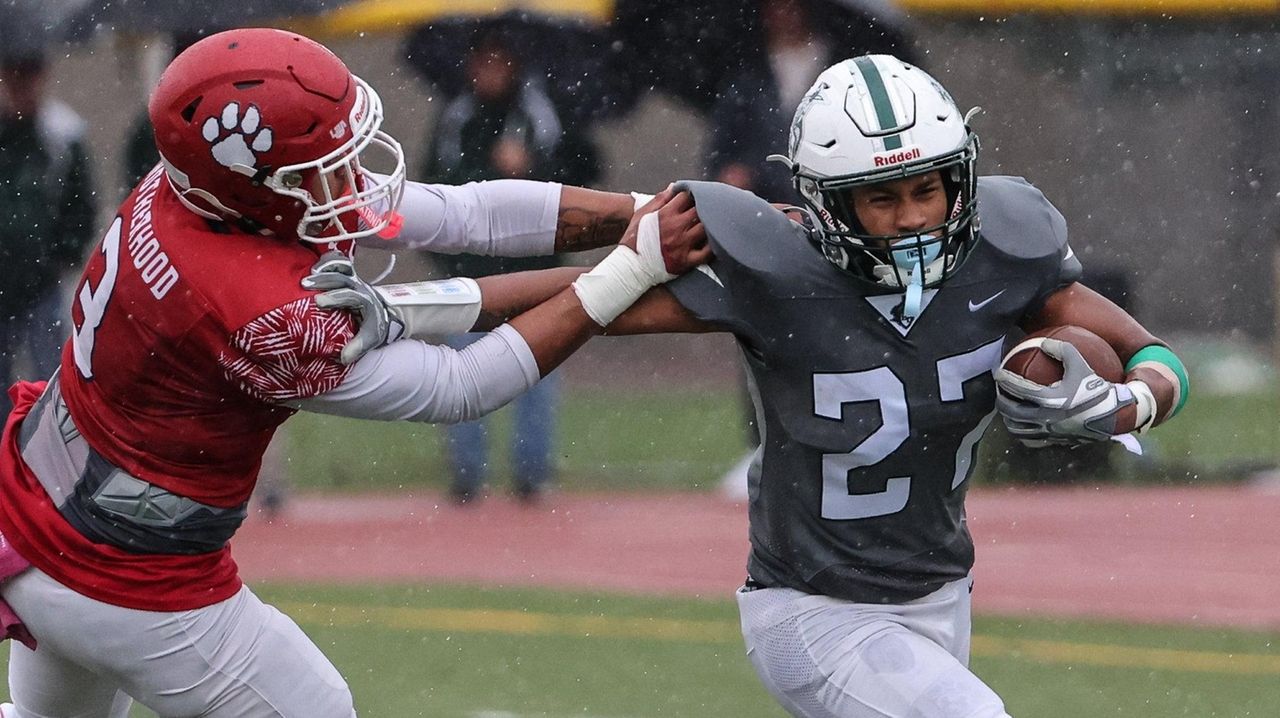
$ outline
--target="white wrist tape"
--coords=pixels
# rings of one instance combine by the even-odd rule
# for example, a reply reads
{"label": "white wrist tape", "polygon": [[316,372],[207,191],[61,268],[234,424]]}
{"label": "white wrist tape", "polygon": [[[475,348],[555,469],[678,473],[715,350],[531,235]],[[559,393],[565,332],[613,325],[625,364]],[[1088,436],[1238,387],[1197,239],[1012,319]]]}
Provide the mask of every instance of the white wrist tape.
{"label": "white wrist tape", "polygon": [[656,212],[641,217],[638,228],[637,251],[620,245],[594,268],[574,281],[573,288],[588,315],[601,326],[607,326],[649,289],[676,277],[665,270]]}
{"label": "white wrist tape", "polygon": [[1131,391],[1136,402],[1135,432],[1144,433],[1151,428],[1155,421],[1156,417],[1155,413],[1157,404],[1152,391],[1146,383],[1140,380],[1132,380],[1123,384]]}
{"label": "white wrist tape", "polygon": [[645,205],[655,197],[655,195],[636,192],[633,191],[629,193],[633,197],[634,203],[633,212],[637,212]]}
{"label": "white wrist tape", "polygon": [[578,277],[572,286],[587,314],[600,326],[606,326],[633,304],[642,294],[654,285],[638,254],[626,246],[619,246],[590,271]]}
{"label": "white wrist tape", "polygon": [[641,217],[638,224],[637,241],[637,247],[636,251],[647,269],[655,279],[654,285],[667,282],[677,277],[667,272],[663,254],[657,212],[652,212]]}
{"label": "white wrist tape", "polygon": [[444,280],[384,285],[375,287],[390,313],[404,325],[402,337],[421,339],[471,332],[481,310],[481,294],[479,286],[473,279],[460,277]]}

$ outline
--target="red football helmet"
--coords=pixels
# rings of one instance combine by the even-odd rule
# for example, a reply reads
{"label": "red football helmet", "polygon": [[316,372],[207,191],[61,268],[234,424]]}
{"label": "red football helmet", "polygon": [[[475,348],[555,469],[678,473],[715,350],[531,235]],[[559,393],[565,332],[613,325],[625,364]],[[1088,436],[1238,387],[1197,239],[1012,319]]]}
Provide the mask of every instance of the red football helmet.
{"label": "red football helmet", "polygon": [[276,29],[256,28],[225,31],[205,38],[178,55],[162,75],[148,105],[156,143],[171,184],[186,207],[210,219],[237,220],[248,227],[287,238],[326,243],[378,234],[389,236],[399,229],[397,210],[403,191],[406,166],[400,145],[380,128],[383,117],[380,97],[327,48],[303,36]]}

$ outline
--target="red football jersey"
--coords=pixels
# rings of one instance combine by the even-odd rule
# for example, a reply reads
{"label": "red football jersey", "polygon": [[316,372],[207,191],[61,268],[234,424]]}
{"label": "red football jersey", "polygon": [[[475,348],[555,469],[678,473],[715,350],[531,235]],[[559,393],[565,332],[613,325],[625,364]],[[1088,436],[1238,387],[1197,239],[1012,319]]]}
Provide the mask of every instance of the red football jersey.
{"label": "red football jersey", "polygon": [[[64,348],[59,378],[70,416],[88,444],[117,467],[170,491],[217,507],[234,507],[249,499],[271,434],[292,412],[274,402],[320,394],[337,386],[347,373],[336,357],[355,329],[353,314],[319,309],[299,283],[318,257],[316,247],[250,233],[209,222],[183,207],[158,167],[132,193],[87,263],[72,303],[73,335]],[[135,554],[87,540],[64,520],[17,453],[16,422],[10,422],[0,459],[0,530],[31,563],[73,589],[101,601],[146,610],[184,610],[206,605],[232,596],[241,584],[228,549],[196,556]],[[26,413],[34,399],[29,390],[17,400],[16,414]]]}

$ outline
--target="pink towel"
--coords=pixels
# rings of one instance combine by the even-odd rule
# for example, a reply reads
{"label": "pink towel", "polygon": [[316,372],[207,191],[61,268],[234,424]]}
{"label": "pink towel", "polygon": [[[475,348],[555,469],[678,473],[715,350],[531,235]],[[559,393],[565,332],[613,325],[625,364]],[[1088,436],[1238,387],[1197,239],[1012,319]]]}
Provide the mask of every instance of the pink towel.
{"label": "pink towel", "polygon": [[[20,642],[31,650],[36,650],[36,641],[17,615],[5,600],[0,599],[0,641],[11,638]],[[29,568],[31,564],[17,553],[4,536],[0,534],[0,583]]]}

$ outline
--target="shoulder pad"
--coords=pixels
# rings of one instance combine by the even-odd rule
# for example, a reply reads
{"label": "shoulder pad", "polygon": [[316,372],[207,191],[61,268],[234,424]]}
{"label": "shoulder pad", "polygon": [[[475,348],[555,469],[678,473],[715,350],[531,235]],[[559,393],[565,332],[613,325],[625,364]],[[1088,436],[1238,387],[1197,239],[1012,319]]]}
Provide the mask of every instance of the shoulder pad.
{"label": "shoulder pad", "polygon": [[827,261],[810,244],[806,229],[764,200],[749,192],[723,183],[699,181],[683,181],[676,184],[677,189],[691,191],[697,212],[718,259],[728,259],[740,265],[758,271],[776,273],[786,268],[802,269],[810,264],[825,265]]}
{"label": "shoulder pad", "polygon": [[981,237],[999,251],[1015,257],[1029,259],[1062,255],[1068,239],[1066,221],[1061,214],[1038,189],[1021,177],[1001,176],[984,176],[978,180],[977,207]]}

